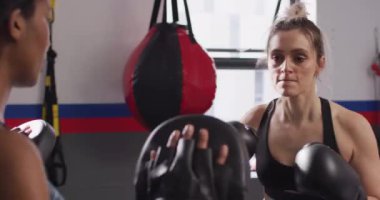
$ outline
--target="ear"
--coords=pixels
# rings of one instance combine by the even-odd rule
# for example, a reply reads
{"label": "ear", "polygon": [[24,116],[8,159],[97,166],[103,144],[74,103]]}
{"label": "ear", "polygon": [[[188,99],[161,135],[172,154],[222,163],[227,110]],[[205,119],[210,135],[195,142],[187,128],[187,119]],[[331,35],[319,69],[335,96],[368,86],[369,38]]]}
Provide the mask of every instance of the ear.
{"label": "ear", "polygon": [[322,57],[318,60],[318,64],[316,72],[316,77],[318,77],[322,70],[324,70],[326,63],[326,57],[324,56],[320,56]]}
{"label": "ear", "polygon": [[11,13],[10,18],[8,24],[9,35],[12,39],[17,41],[18,40],[21,38],[26,28],[26,20],[22,14],[20,9],[16,9]]}

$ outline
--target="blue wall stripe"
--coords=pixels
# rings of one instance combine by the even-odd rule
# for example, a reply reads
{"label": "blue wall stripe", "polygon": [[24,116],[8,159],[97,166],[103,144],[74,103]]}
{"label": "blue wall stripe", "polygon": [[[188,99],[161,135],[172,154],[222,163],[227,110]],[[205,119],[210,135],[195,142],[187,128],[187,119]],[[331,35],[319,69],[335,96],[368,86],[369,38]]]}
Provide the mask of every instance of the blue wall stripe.
{"label": "blue wall stripe", "polygon": [[[107,117],[129,117],[132,115],[128,108],[125,104],[65,104],[59,106],[60,110],[60,118],[86,118]],[[40,118],[42,115],[42,105],[8,105],[5,114],[5,118]]]}
{"label": "blue wall stripe", "polygon": [[5,118],[41,118],[42,114],[42,106],[40,105],[7,105],[5,112]]}
{"label": "blue wall stripe", "polygon": [[380,111],[380,101],[334,101],[337,103],[351,110],[358,112],[378,111]]}
{"label": "blue wall stripe", "polygon": [[[60,105],[60,118],[85,118],[108,117],[129,117],[132,115],[126,104],[121,103],[119,104],[66,104]],[[8,105],[6,109],[5,116],[7,118],[41,118],[42,110],[41,112],[42,105]],[[334,101],[337,103],[351,110],[359,112],[367,112],[380,111],[380,101]]]}
{"label": "blue wall stripe", "polygon": [[65,105],[60,105],[60,116],[64,118],[79,118],[100,117],[128,117],[132,115],[128,108],[126,104],[69,104]]}

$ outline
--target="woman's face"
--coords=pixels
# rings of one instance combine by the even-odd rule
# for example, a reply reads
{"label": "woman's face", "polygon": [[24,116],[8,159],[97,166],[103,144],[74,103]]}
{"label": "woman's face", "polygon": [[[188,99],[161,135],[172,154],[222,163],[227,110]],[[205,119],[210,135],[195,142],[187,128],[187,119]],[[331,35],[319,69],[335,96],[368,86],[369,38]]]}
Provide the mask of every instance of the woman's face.
{"label": "woman's face", "polygon": [[317,59],[316,52],[309,39],[299,30],[290,30],[288,31],[280,31],[271,38],[268,49],[268,67],[271,73],[272,81],[276,91],[282,96],[291,97],[310,92],[315,92],[315,80],[324,66],[324,57]]}
{"label": "woman's face", "polygon": [[25,25],[22,33],[20,37],[17,41],[17,49],[18,63],[14,66],[13,77],[13,84],[17,86],[32,86],[37,82],[38,76],[45,62],[46,52],[49,45],[49,25],[48,18],[51,10],[50,5],[48,0],[36,0],[36,4],[35,11],[32,17],[28,19],[25,19]]}

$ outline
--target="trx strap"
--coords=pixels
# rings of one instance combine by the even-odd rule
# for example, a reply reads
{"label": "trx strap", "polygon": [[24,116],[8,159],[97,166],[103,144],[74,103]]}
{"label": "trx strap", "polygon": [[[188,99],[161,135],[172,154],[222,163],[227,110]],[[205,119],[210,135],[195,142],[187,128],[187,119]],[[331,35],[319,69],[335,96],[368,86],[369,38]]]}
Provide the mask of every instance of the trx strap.
{"label": "trx strap", "polygon": [[42,118],[52,125],[54,127],[56,135],[56,143],[54,148],[50,156],[45,163],[46,170],[48,177],[52,184],[56,186],[60,186],[64,185],[66,180],[67,174],[67,167],[64,158],[60,134],[59,113],[59,109],[57,95],[56,91],[55,76],[54,68],[57,55],[53,48],[53,25],[55,17],[54,9],[55,7],[55,0],[50,0],[52,9],[49,23],[50,35],[50,46],[47,53],[47,69],[46,71],[45,82],[44,101],[42,107]]}

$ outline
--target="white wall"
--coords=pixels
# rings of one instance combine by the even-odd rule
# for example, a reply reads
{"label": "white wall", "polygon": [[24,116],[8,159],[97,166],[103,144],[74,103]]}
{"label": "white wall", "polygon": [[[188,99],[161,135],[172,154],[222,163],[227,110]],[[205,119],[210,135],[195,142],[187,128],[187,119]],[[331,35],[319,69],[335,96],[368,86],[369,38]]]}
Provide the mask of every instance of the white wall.
{"label": "white wall", "polygon": [[329,42],[332,65],[330,65],[327,74],[328,80],[331,84],[332,94],[332,98],[336,100],[373,100],[375,96],[373,76],[369,71],[370,66],[375,58],[375,42],[374,29],[376,26],[380,28],[380,1],[376,0],[363,0],[359,1],[353,0],[333,0],[323,1],[319,0],[317,3],[317,18],[318,24],[325,33]]}
{"label": "white wall", "polygon": [[[150,16],[153,5],[153,0],[141,0],[137,1],[121,0],[57,0],[56,21],[54,25],[54,46],[58,53],[56,68],[56,72],[58,96],[60,103],[119,103],[124,101],[122,86],[122,76],[125,64],[129,55],[134,48],[143,38],[147,32],[149,24]],[[10,103],[37,103],[41,102],[41,93],[38,92],[43,85],[39,84],[31,89],[17,89],[12,93]]]}

